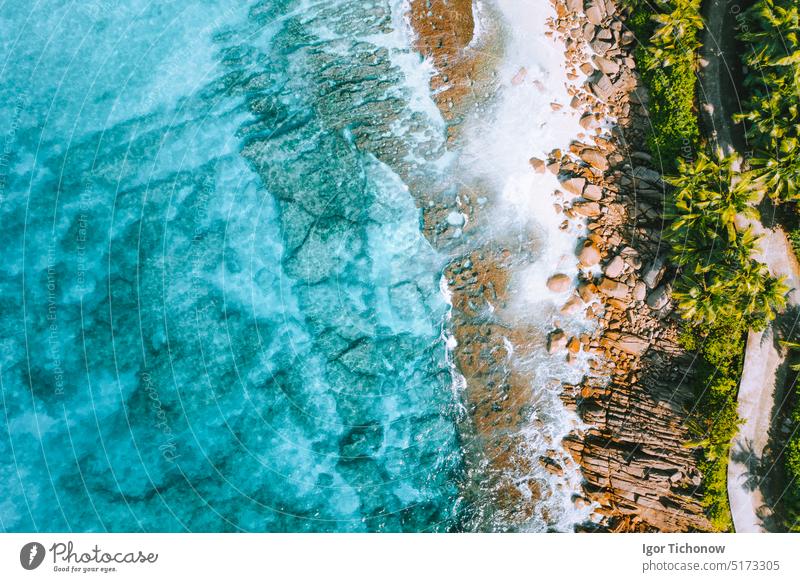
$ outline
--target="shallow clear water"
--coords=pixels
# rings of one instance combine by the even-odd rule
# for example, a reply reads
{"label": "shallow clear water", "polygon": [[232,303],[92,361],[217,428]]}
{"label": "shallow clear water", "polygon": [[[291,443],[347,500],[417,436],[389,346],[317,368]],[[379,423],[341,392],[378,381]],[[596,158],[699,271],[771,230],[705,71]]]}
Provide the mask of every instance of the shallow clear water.
{"label": "shallow clear water", "polygon": [[406,184],[444,171],[443,123],[427,92],[425,70],[404,37],[400,7],[385,0],[270,0],[255,2],[107,0],[83,3],[10,1],[0,7],[0,162],[0,312],[2,321],[0,446],[1,530],[148,531],[280,531],[447,530],[458,526],[460,451],[455,425],[458,401],[452,389],[442,330],[448,307],[438,289],[443,260],[420,234],[420,215]]}

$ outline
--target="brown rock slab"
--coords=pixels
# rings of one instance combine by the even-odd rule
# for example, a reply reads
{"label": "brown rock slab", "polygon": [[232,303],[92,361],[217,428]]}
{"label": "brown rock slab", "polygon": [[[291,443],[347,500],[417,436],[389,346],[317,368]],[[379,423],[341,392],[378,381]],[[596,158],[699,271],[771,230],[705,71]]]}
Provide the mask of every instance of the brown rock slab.
{"label": "brown rock slab", "polygon": [[627,30],[622,33],[620,40],[622,44],[629,44],[635,41],[635,35],[631,30]]}
{"label": "brown rock slab", "polygon": [[594,39],[595,33],[595,26],[588,22],[586,22],[583,27],[582,32],[582,36],[585,42],[588,43]]}
{"label": "brown rock slab", "polygon": [[572,296],[559,310],[560,314],[568,315],[576,313],[582,308],[583,302],[580,298],[576,296]]}
{"label": "brown rock slab", "polygon": [[575,178],[571,178],[566,180],[561,183],[562,187],[568,192],[577,196],[581,196],[587,179],[579,177]]}
{"label": "brown rock slab", "polygon": [[581,117],[579,121],[579,125],[585,130],[590,130],[597,126],[597,121],[595,117],[592,113],[586,113]]}
{"label": "brown rock slab", "polygon": [[[608,40],[600,39],[602,38],[595,37],[589,44],[593,51],[598,54],[605,54],[613,47],[613,43]],[[611,83],[610,80],[608,80],[609,87]]]}
{"label": "brown rock slab", "polygon": [[556,274],[548,278],[547,283],[547,288],[551,291],[557,293],[562,293],[567,291],[571,288],[572,280],[567,274]]}
{"label": "brown rock slab", "polygon": [[581,298],[584,302],[588,303],[593,300],[597,292],[597,287],[593,283],[587,282],[582,282],[578,287],[578,293]]}
{"label": "brown rock slab", "polygon": [[535,171],[540,174],[544,174],[546,166],[544,161],[536,157],[531,157],[529,161],[530,164]]}
{"label": "brown rock slab", "polygon": [[619,299],[623,299],[627,296],[629,288],[625,284],[606,277],[604,277],[598,288],[605,295]]}
{"label": "brown rock slab", "polygon": [[[628,354],[639,356],[644,353],[649,345],[649,341],[645,338],[640,337],[632,334],[623,333],[619,334],[613,334],[609,333],[610,345]],[[616,338],[612,338],[612,336],[617,336]]]}
{"label": "brown rock slab", "polygon": [[637,301],[643,301],[646,296],[646,291],[647,291],[645,283],[642,281],[637,281],[634,285],[632,294],[634,299]]}
{"label": "brown rock slab", "polygon": [[665,267],[663,258],[659,257],[652,261],[646,270],[642,278],[644,282],[650,289],[654,289],[660,281],[666,269]]}
{"label": "brown rock slab", "polygon": [[549,334],[547,340],[547,352],[552,354],[560,351],[567,347],[567,337],[563,330],[559,329],[556,329]]}
{"label": "brown rock slab", "polygon": [[620,66],[614,61],[610,59],[603,57],[599,55],[595,55],[591,58],[597,68],[603,73],[607,75],[614,76],[619,72]]}
{"label": "brown rock slab", "polygon": [[581,151],[580,156],[581,159],[588,164],[597,169],[604,172],[609,168],[609,162],[605,155],[599,150],[592,148],[587,148]]}
{"label": "brown rock slab", "polygon": [[670,295],[670,290],[669,285],[662,285],[651,292],[647,299],[647,304],[651,309],[660,310],[669,303]]}
{"label": "brown rock slab", "polygon": [[622,273],[624,269],[625,265],[624,259],[621,256],[617,255],[608,263],[604,269],[604,274],[609,278],[613,279],[617,279]]}
{"label": "brown rock slab", "polygon": [[599,25],[602,23],[604,16],[603,11],[598,5],[592,4],[585,11],[587,19],[591,24],[595,25]]}
{"label": "brown rock slab", "polygon": [[581,249],[578,258],[582,267],[591,267],[597,265],[601,259],[600,251],[594,243],[588,241]]}
{"label": "brown rock slab", "polygon": [[599,203],[595,202],[578,202],[573,205],[572,208],[575,213],[581,216],[588,217],[595,217],[600,215],[601,211]]}
{"label": "brown rock slab", "polygon": [[583,191],[582,196],[588,200],[593,201],[598,201],[602,199],[602,189],[600,186],[593,184],[587,184]]}
{"label": "brown rock slab", "polygon": [[614,37],[614,33],[613,29],[604,27],[598,27],[596,30],[596,34],[595,38],[611,42]]}

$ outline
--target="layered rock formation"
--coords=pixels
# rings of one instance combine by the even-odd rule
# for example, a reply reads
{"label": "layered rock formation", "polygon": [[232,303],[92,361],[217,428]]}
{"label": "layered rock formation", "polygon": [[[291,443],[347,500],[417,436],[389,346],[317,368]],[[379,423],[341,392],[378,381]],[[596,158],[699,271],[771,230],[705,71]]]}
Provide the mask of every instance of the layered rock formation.
{"label": "layered rock formation", "polygon": [[[701,477],[686,425],[691,399],[689,371],[692,357],[677,345],[680,321],[673,311],[664,256],[668,247],[660,240],[665,187],[644,151],[647,94],[639,84],[633,57],[634,37],[623,25],[624,17],[611,0],[551,0],[555,11],[550,33],[564,41],[571,107],[578,112],[584,133],[565,151],[552,151],[547,159],[531,158],[531,171],[557,174],[562,187],[553,200],[567,227],[568,219],[585,218],[588,222],[588,238],[576,241],[576,261],[582,269],[581,284],[561,308],[564,315],[582,310],[598,324],[593,332],[571,337],[561,329],[537,330],[508,326],[485,316],[488,307],[502,309],[509,299],[507,270],[513,258],[509,250],[495,244],[464,254],[450,264],[444,274],[453,302],[453,329],[458,344],[453,357],[467,384],[464,391],[471,427],[469,445],[482,482],[465,484],[468,503],[473,486],[493,498],[492,516],[478,515],[472,525],[482,528],[522,526],[535,517],[547,521],[541,502],[551,493],[529,474],[535,463],[552,473],[562,474],[573,460],[580,465],[585,480],[582,494],[573,498],[576,507],[593,507],[592,520],[580,528],[589,531],[687,531],[711,529],[700,504]],[[471,38],[472,3],[466,0],[412,1],[411,21],[419,37],[417,46],[438,68],[431,82],[437,104],[450,124],[450,141],[457,139],[463,107],[479,92],[492,51],[480,51]],[[530,428],[531,392],[529,378],[506,364],[510,349],[534,344],[545,344],[548,351],[575,363],[583,353],[590,357],[591,371],[579,384],[563,386],[562,399],[589,426],[536,459],[526,447],[522,432]],[[462,207],[455,209],[433,203],[423,207],[425,234],[436,246],[448,246],[448,236],[464,222],[447,219],[457,211],[476,224],[476,191],[461,191]],[[569,278],[554,276],[547,282],[551,292],[569,290]]]}
{"label": "layered rock formation", "polygon": [[647,167],[651,156],[636,149],[645,143],[647,94],[639,84],[632,54],[634,37],[623,29],[623,18],[612,1],[592,0],[584,6],[579,0],[556,2],[557,18],[552,26],[568,45],[566,56],[572,68],[590,75],[582,91],[577,91],[572,105],[582,113],[582,125],[589,130],[604,118],[616,120],[611,136],[596,130],[597,136],[571,145],[570,152],[559,159],[565,187],[577,177],[586,180],[581,193],[584,200],[565,210],[590,216],[588,240],[579,244],[579,258],[585,266],[599,260],[603,272],[598,278],[587,273],[578,293],[583,300],[598,298],[599,302],[589,306],[588,317],[597,317],[600,325],[592,338],[581,338],[581,347],[594,356],[591,373],[581,385],[565,389],[564,398],[592,428],[570,436],[564,443],[582,467],[586,500],[597,505],[594,523],[583,530],[638,531],[690,531],[711,529],[700,503],[699,489],[702,483],[686,422],[692,398],[690,383],[691,354],[684,354],[677,344],[680,322],[672,310],[664,264],[665,244],[661,241],[662,207],[666,189],[658,173]]}
{"label": "layered rock formation", "polygon": [[[514,362],[528,360],[532,351],[547,341],[541,330],[512,324],[500,314],[509,304],[509,273],[524,251],[512,250],[504,242],[471,236],[487,219],[482,215],[486,196],[480,183],[460,177],[454,180],[449,197],[430,190],[420,203],[423,213],[423,231],[433,245],[455,256],[443,273],[453,307],[450,325],[456,344],[452,356],[465,385],[462,394],[467,414],[461,429],[467,469],[463,487],[465,503],[465,528],[483,530],[508,530],[534,524],[538,530],[554,521],[546,501],[556,493],[547,472],[541,468],[539,454],[531,451],[527,431],[532,423],[531,371],[515,366]],[[491,16],[482,20],[481,38],[475,38],[472,0],[412,0],[409,17],[417,36],[416,48],[436,67],[429,85],[435,101],[448,124],[448,139],[454,151],[460,144],[465,119],[497,88],[494,69],[501,56],[502,33]],[[567,454],[557,460],[553,449],[547,470],[563,472],[565,464],[575,465]],[[519,84],[524,72],[518,74],[512,84]]]}

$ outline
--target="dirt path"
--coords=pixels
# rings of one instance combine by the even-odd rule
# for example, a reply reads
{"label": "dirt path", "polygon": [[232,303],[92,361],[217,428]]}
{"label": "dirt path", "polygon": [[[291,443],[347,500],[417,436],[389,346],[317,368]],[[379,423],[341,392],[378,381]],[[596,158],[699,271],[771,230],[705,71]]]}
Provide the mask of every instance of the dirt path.
{"label": "dirt path", "polygon": [[[727,473],[728,493],[735,532],[760,532],[769,531],[771,510],[765,502],[766,479],[761,477],[764,453],[769,441],[770,430],[782,395],[782,387],[787,368],[786,355],[775,334],[788,314],[782,314],[763,332],[748,334],[742,375],[738,395],[738,414],[744,421],[732,442]],[[731,123],[732,115],[741,110],[737,81],[739,65],[735,45],[736,23],[731,8],[734,0],[706,0],[703,9],[706,24],[701,52],[702,66],[700,89],[701,109],[707,135],[727,154],[742,150],[741,128]],[[766,264],[773,276],[785,276],[792,291],[789,296],[789,307],[800,306],[800,271],[785,232],[779,227],[766,229],[760,221],[747,221],[756,233],[762,235],[760,252],[754,258]]]}
{"label": "dirt path", "polygon": [[758,473],[764,449],[767,445],[778,372],[783,356],[775,344],[772,327],[762,332],[749,334],[746,346],[746,357],[738,397],[738,412],[744,422],[733,440],[729,458],[727,476],[729,501],[736,532],[767,532],[765,521],[771,512],[765,502]]}
{"label": "dirt path", "polygon": [[[774,330],[779,329],[783,320],[792,316],[787,313],[781,315],[763,332],[749,332],[747,341],[743,371],[738,394],[738,414],[744,421],[732,443],[727,474],[729,500],[736,532],[761,532],[770,530],[771,509],[765,501],[766,480],[762,475],[764,471],[764,453],[769,441],[770,430],[783,395],[783,383],[787,371],[786,350],[780,344]],[[756,258],[765,263],[774,276],[785,276],[791,291],[788,298],[790,307],[797,307],[800,303],[800,270],[784,231],[779,228],[768,229],[756,222],[751,222],[751,226],[762,235],[761,250]]]}
{"label": "dirt path", "polygon": [[731,122],[731,114],[741,110],[741,105],[738,97],[736,73],[738,62],[735,57],[733,61],[727,55],[735,55],[734,37],[736,24],[734,16],[730,9],[735,0],[705,0],[703,8],[703,14],[705,25],[700,53],[701,65],[699,89],[699,99],[702,104],[701,111],[706,134],[712,143],[716,142],[726,155],[735,152],[740,142],[737,129]]}

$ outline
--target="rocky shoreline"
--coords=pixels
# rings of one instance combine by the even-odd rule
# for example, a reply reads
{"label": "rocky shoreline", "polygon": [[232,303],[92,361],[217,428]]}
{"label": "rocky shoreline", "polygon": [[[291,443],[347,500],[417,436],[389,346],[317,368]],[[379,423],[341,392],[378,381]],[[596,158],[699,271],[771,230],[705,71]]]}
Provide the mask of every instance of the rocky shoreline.
{"label": "rocky shoreline", "polygon": [[[575,241],[580,283],[560,310],[565,315],[582,311],[597,324],[592,332],[574,336],[556,327],[545,338],[548,352],[572,362],[589,357],[589,372],[579,384],[563,386],[562,400],[589,427],[572,433],[537,460],[546,471],[560,476],[574,461],[583,476],[582,494],[573,499],[576,508],[591,509],[591,519],[579,529],[587,531],[710,531],[700,500],[701,479],[686,422],[692,399],[690,371],[693,357],[677,346],[681,323],[670,302],[670,268],[664,263],[668,247],[660,240],[665,187],[644,147],[647,128],[647,96],[639,81],[633,54],[636,39],[624,26],[624,16],[612,0],[550,0],[556,15],[548,22],[549,32],[564,44],[571,107],[578,112],[583,133],[564,151],[554,150],[545,159],[531,158],[532,172],[556,174],[561,185],[552,202],[564,218],[563,229],[575,218],[587,220],[588,237]],[[533,461],[520,435],[528,421],[530,389],[525,377],[503,365],[508,348],[499,338],[537,332],[479,319],[486,302],[501,306],[506,299],[508,249],[487,248],[452,261],[445,273],[453,300],[453,327],[458,345],[453,357],[466,382],[465,392],[481,473],[489,476],[480,488],[491,491],[495,501],[491,522],[520,526],[536,515],[542,498],[552,494],[539,480],[526,480],[527,492],[520,488],[519,475],[529,475]],[[453,128],[458,126],[458,98],[467,99],[479,73],[478,52],[469,53],[472,3],[465,0],[452,6],[445,2],[412,2],[412,19],[421,53],[432,58],[438,72],[431,82],[438,105]],[[434,241],[443,230],[443,217],[451,208],[424,208],[426,236]],[[556,272],[546,282],[552,292],[566,292],[574,284],[570,276]],[[527,345],[523,338],[513,346]]]}
{"label": "rocky shoreline", "polygon": [[[534,523],[541,528],[556,520],[546,501],[559,493],[547,470],[538,463],[539,453],[531,450],[529,436],[532,408],[530,371],[514,365],[513,361],[524,361],[547,340],[541,330],[517,325],[502,315],[512,297],[510,275],[520,254],[503,241],[485,240],[472,235],[488,224],[481,199],[487,195],[479,182],[457,180],[457,196],[440,196],[438,191],[427,191],[418,202],[423,214],[423,232],[434,247],[446,251],[453,257],[443,274],[452,306],[450,328],[456,342],[451,355],[463,383],[462,397],[467,413],[460,428],[467,470],[462,488],[466,510],[466,528],[483,531],[516,529]],[[439,2],[411,0],[410,22],[417,36],[416,49],[433,63],[436,70],[430,82],[431,92],[448,125],[448,142],[457,149],[470,111],[493,91],[493,72],[497,64],[502,32],[491,28],[494,14],[484,20],[480,38],[474,38],[473,1]],[[552,438],[549,461],[562,472],[569,464],[579,480],[577,466]]]}
{"label": "rocky shoreline", "polygon": [[[634,37],[624,26],[624,17],[611,0],[553,2],[558,15],[551,26],[567,45],[565,56],[574,76],[578,68],[589,77],[570,104],[582,113],[581,123],[589,132],[602,119],[615,119],[609,135],[595,129],[596,136],[571,145],[569,153],[534,162],[539,171],[558,161],[564,189],[580,197],[564,211],[589,216],[589,237],[579,245],[578,258],[584,273],[576,297],[564,307],[598,298],[599,302],[587,308],[587,317],[596,317],[599,325],[591,338],[563,338],[569,351],[585,350],[594,356],[591,372],[579,386],[565,387],[564,398],[592,428],[567,438],[564,444],[582,468],[586,500],[594,504],[596,528],[613,531],[704,531],[712,529],[700,503],[699,489],[702,481],[685,423],[692,398],[690,370],[693,356],[680,350],[677,340],[681,325],[671,303],[668,265],[664,264],[667,248],[660,238],[665,187],[658,173],[649,167],[652,160],[643,150],[647,129],[646,92],[639,82],[633,57]],[[602,275],[594,277],[585,269],[600,264]],[[560,329],[550,335],[561,338]]]}

